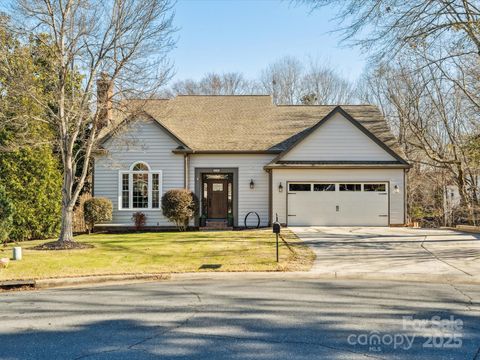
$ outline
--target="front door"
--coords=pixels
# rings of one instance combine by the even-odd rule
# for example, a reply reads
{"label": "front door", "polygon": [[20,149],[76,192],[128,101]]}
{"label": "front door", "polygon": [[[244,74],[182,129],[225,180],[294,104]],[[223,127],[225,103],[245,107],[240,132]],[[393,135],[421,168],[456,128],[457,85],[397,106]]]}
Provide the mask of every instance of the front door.
{"label": "front door", "polygon": [[227,217],[228,207],[228,180],[224,179],[210,179],[206,180],[207,186],[207,210],[208,218],[214,219],[216,218],[220,219],[224,219]]}

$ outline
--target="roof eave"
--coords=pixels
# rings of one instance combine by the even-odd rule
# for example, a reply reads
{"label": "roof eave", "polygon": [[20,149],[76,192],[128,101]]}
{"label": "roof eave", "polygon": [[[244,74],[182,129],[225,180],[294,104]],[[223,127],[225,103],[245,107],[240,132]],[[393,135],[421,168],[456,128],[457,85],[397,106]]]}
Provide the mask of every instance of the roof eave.
{"label": "roof eave", "polygon": [[264,166],[264,170],[277,169],[386,169],[384,168],[393,169],[408,169],[412,167],[410,164],[404,164],[400,163],[394,164],[342,164],[336,164],[332,163],[328,164],[305,164],[269,164]]}
{"label": "roof eave", "polygon": [[175,149],[171,151],[173,152],[171,153],[178,154],[192,154],[194,151],[190,149]]}
{"label": "roof eave", "polygon": [[172,152],[177,153],[201,154],[278,154],[282,151],[280,150],[190,150],[176,149]]}

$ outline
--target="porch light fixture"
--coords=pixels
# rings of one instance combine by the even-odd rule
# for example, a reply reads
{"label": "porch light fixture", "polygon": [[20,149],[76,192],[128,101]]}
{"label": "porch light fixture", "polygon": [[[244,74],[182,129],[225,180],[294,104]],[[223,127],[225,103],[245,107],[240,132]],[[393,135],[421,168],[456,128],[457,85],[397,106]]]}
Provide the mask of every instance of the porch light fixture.
{"label": "porch light fixture", "polygon": [[254,189],[255,184],[254,183],[253,179],[252,178],[249,185],[250,187],[250,189]]}
{"label": "porch light fixture", "polygon": [[399,193],[400,191],[400,189],[398,185],[394,185],[394,193]]}
{"label": "porch light fixture", "polygon": [[280,181],[278,188],[278,190],[280,193],[283,192],[283,186],[281,182]]}

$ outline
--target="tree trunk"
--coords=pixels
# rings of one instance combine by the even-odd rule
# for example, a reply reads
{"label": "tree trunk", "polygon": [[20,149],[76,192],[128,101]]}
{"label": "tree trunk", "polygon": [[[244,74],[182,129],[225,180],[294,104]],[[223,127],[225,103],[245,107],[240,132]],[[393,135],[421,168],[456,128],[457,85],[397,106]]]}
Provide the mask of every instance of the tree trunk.
{"label": "tree trunk", "polygon": [[[61,242],[73,242],[73,207],[71,193],[72,193],[73,175],[72,166],[66,166],[64,173],[64,177],[62,189],[62,213],[61,228],[60,235],[58,241]],[[70,165],[70,161],[66,164]]]}
{"label": "tree trunk", "polygon": [[58,240],[61,242],[72,242],[74,241],[73,236],[73,208],[67,205],[62,204],[62,213],[61,230],[60,235]]}
{"label": "tree trunk", "polygon": [[461,164],[457,165],[458,171],[457,180],[459,189],[460,199],[460,205],[462,208],[466,208],[470,216],[469,223],[475,225],[476,225],[476,221],[475,216],[474,207],[471,201],[469,201],[468,190],[467,192],[463,169]]}
{"label": "tree trunk", "polygon": [[462,167],[461,164],[457,164],[457,185],[459,189],[460,201],[460,206],[463,207],[468,207],[469,204],[467,198],[467,193],[466,195],[464,172]]}

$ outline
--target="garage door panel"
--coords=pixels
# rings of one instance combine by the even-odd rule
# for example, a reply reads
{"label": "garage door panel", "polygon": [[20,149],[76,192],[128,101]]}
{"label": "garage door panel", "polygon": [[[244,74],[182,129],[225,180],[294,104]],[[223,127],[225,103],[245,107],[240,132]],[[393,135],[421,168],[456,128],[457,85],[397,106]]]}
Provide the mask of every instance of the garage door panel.
{"label": "garage door panel", "polygon": [[359,193],[355,192],[350,194],[344,193],[340,193],[339,200],[340,207],[338,213],[339,217],[337,225],[368,226],[388,226],[388,198],[384,195],[380,195],[377,193]]}
{"label": "garage door panel", "polygon": [[[288,224],[300,226],[320,225],[329,226],[388,226],[388,184],[384,183],[387,191],[364,191],[364,183],[362,183],[361,191],[339,191],[341,183],[337,182],[335,191],[313,191],[315,183],[311,183],[310,191],[289,191],[288,196]],[[357,189],[360,187],[349,186],[348,189]],[[295,188],[301,188],[299,185]],[[344,186],[341,188],[348,188]]]}
{"label": "garage door panel", "polygon": [[[325,193],[322,197],[322,209],[318,209],[319,206],[318,201],[318,197],[312,196],[312,192],[299,192],[295,193],[289,193],[289,224],[296,225],[303,223],[303,225],[316,225],[315,221],[327,225],[335,225],[337,215],[335,211],[337,203],[337,198],[335,197],[335,193]],[[312,217],[312,213],[314,213],[315,217]]]}
{"label": "garage door panel", "polygon": [[337,225],[374,226],[384,226],[388,225],[388,197],[379,193],[371,192],[339,192],[338,197],[339,209],[338,213],[339,217]]}

